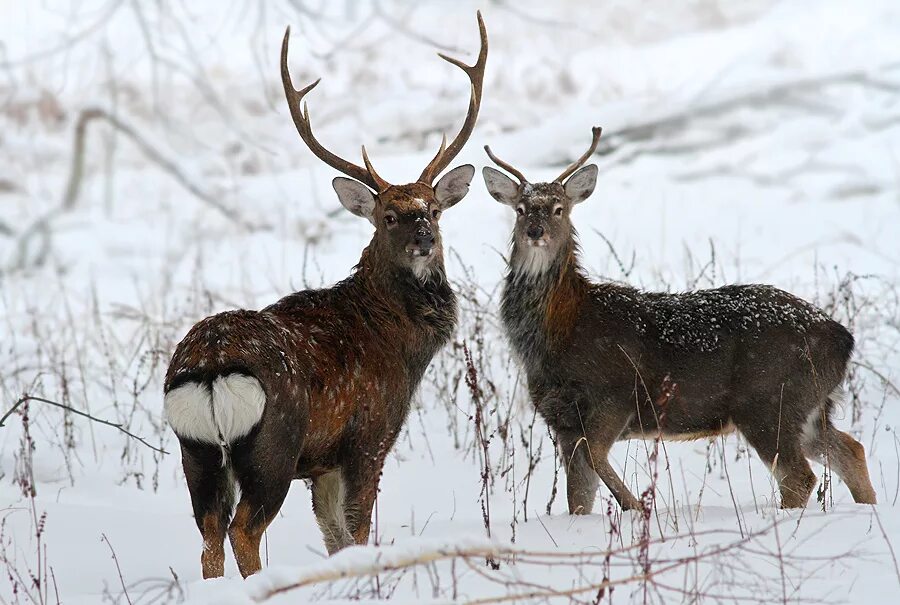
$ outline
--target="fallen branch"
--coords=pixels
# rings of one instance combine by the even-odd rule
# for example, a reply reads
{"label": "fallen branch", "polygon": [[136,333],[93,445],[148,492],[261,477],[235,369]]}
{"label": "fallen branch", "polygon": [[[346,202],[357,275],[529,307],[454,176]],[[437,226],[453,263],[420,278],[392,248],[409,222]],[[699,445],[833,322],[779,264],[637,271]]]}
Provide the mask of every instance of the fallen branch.
{"label": "fallen branch", "polygon": [[[333,559],[328,559],[301,573],[301,578],[288,584],[264,589],[252,597],[257,602],[265,602],[272,597],[303,588],[346,580],[366,578],[419,566],[430,566],[441,561],[463,561],[472,572],[505,589],[503,593],[466,602],[485,604],[534,599],[566,597],[570,599],[586,593],[595,593],[625,584],[644,583],[664,587],[657,579],[677,569],[725,555],[751,552],[752,541],[769,534],[778,525],[791,522],[790,517],[774,521],[759,530],[740,535],[733,530],[712,530],[653,539],[607,550],[599,549],[580,551],[551,550],[543,551],[508,545],[480,542],[405,550],[401,547],[356,548],[345,551]],[[518,572],[513,576],[479,564],[484,559],[509,562],[507,568],[529,566],[584,566],[595,568],[603,560],[614,556],[613,568],[634,568],[634,555],[649,545],[655,546],[680,538],[695,540],[699,536],[734,537],[703,551],[683,556],[654,558],[655,568],[651,573],[644,570],[627,572],[620,578],[603,577],[600,581],[588,581],[566,588],[556,588],[527,580],[528,573]],[[757,598],[734,596],[730,599],[734,601],[746,600],[758,602]]]}
{"label": "fallen branch", "polygon": [[132,433],[124,428],[122,424],[101,419],[67,405],[54,401],[40,397],[25,395],[18,400],[0,419],[0,427],[5,426],[6,419],[14,413],[16,409],[26,402],[35,401],[51,405],[59,408],[64,409],[98,423],[115,428],[149,448],[160,453],[165,454],[170,453],[165,450],[156,447],[139,436]]}
{"label": "fallen branch", "polygon": [[353,562],[344,565],[332,564],[327,568],[320,571],[314,571],[297,581],[268,591],[255,600],[259,602],[264,601],[276,595],[312,585],[352,578],[373,576],[379,574],[449,559],[464,558],[493,558],[511,549],[498,546],[454,546],[423,552],[417,552],[391,557],[390,561],[375,560],[374,562],[357,563]]}

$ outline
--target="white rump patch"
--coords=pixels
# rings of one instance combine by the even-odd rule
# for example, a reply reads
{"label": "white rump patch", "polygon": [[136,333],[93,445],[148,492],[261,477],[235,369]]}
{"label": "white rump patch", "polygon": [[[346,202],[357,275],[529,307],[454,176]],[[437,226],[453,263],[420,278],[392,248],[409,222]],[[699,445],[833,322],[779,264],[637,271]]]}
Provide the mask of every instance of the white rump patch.
{"label": "white rump patch", "polygon": [[213,413],[219,432],[227,444],[247,434],[259,421],[263,412],[266,399],[265,394],[257,378],[241,374],[231,374],[219,377],[213,381],[213,393],[212,397]]}
{"label": "white rump patch", "polygon": [[164,403],[165,415],[174,432],[180,437],[196,440],[219,443],[218,432],[211,411],[211,394],[206,385],[195,382],[188,382],[168,392],[165,396]]}
{"label": "white rump patch", "polygon": [[168,392],[165,397],[165,411],[168,422],[179,437],[217,444],[228,444],[245,435],[260,421],[265,405],[265,394],[258,380],[243,373],[217,377],[212,383],[212,392],[203,384],[190,382]]}

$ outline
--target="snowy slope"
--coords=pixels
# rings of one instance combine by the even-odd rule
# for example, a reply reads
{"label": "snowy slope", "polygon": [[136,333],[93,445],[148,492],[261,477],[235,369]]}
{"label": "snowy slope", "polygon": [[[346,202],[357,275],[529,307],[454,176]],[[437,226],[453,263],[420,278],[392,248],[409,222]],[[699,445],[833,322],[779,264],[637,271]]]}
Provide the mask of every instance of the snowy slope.
{"label": "snowy slope", "polygon": [[[900,437],[900,46],[900,9],[891,2],[696,2],[686,3],[383,3],[236,3],[159,6],[113,2],[50,6],[2,1],[0,29],[0,399],[5,410],[27,392],[120,424],[170,454],[162,456],[116,430],[37,402],[7,418],[0,435],[0,602],[98,602],[286,603],[386,598],[401,602],[462,602],[527,594],[533,602],[592,602],[604,577],[616,584],[601,602],[894,602],[900,599]],[[591,125],[604,126],[598,190],[574,212],[586,266],[595,277],[671,291],[741,282],[768,282],[814,301],[854,330],[859,345],[838,425],[864,442],[879,505],[856,506],[838,479],[804,513],[777,510],[773,480],[741,439],[666,444],[653,460],[654,443],[622,442],[611,457],[635,493],[656,481],[656,509],[649,522],[607,508],[608,492],[601,486],[594,516],[566,516],[564,488],[545,426],[535,419],[495,319],[512,213],[492,200],[478,181],[467,198],[441,219],[450,277],[464,298],[456,343],[472,347],[488,397],[490,539],[486,538],[481,481],[483,465],[459,346],[449,347],[431,364],[408,426],[385,467],[372,542],[327,560],[304,483],[297,482],[264,541],[265,571],[244,582],[229,557],[224,580],[200,581],[200,538],[192,518],[176,440],[161,418],[161,381],[173,346],[196,320],[221,309],[263,306],[298,288],[324,286],[347,275],[371,235],[371,225],[342,211],[329,184],[333,175],[298,141],[279,89],[276,55],[285,24],[295,27],[290,59],[296,82],[325,76],[308,101],[319,139],[350,158],[364,142],[381,174],[396,182],[414,177],[465,113],[466,79],[434,56],[435,49],[466,57],[476,48],[475,8],[482,8],[492,44],[483,106],[477,130],[457,161],[485,165],[484,143],[535,181],[553,177],[588,145]],[[100,119],[89,124],[79,195],[64,206],[79,111],[102,107],[133,129],[144,146]],[[174,162],[167,169],[146,153],[146,146]]]}

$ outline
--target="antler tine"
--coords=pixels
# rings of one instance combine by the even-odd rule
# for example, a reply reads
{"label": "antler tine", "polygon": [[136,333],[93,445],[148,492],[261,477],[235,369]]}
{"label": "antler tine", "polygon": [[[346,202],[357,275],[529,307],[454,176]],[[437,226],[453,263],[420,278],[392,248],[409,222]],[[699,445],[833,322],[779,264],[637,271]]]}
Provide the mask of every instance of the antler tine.
{"label": "antler tine", "polygon": [[485,26],[480,10],[477,15],[481,45],[477,61],[474,65],[469,66],[459,60],[441,53],[437,54],[443,59],[463,70],[469,78],[471,83],[471,92],[469,105],[465,121],[459,132],[450,144],[445,147],[442,143],[442,148],[426,167],[419,178],[420,182],[431,184],[436,176],[441,173],[458,154],[469,138],[474,128],[480,107],[485,69],[488,50],[488,40]]}
{"label": "antler tine", "polygon": [[587,152],[574,162],[559,175],[553,182],[561,183],[585,163],[588,161],[595,151],[598,145],[602,130],[602,127],[592,127],[592,136],[593,136],[591,145]]}
{"label": "antler tine", "polygon": [[377,185],[377,191],[382,191],[390,187],[390,184],[379,176],[370,161],[364,144],[362,147],[362,157],[367,171]]}
{"label": "antler tine", "polygon": [[495,156],[488,145],[485,145],[484,148],[490,159],[497,165],[515,177],[519,180],[520,187],[528,182],[524,175],[518,170],[509,164]]}
{"label": "antler tine", "polygon": [[[442,133],[442,141],[439,149],[427,166],[430,166],[439,160],[441,156],[445,153],[447,144],[447,140],[446,133]],[[422,175],[420,175],[419,181],[426,182],[422,179],[427,175],[425,171],[423,171]],[[426,171],[429,169],[426,166]],[[430,184],[430,180],[428,183]]]}
{"label": "antler tine", "polygon": [[293,121],[301,138],[312,152],[322,161],[339,171],[365,184],[378,192],[382,191],[391,185],[379,177],[371,168],[371,164],[366,160],[369,169],[361,167],[341,158],[324,148],[313,135],[306,102],[301,106],[304,96],[318,84],[322,79],[317,80],[300,90],[294,89],[287,63],[290,32],[290,26],[285,30],[281,51],[281,76],[286,98]]}

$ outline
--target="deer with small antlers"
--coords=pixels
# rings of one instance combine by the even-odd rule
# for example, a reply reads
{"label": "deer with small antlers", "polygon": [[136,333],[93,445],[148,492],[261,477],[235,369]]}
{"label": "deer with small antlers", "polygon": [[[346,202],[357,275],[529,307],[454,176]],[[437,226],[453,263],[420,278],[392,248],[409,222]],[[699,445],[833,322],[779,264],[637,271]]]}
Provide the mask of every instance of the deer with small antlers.
{"label": "deer with small antlers", "polygon": [[[300,102],[319,81],[295,91],[287,64],[290,29],[285,32],[281,52],[281,75],[292,118],[302,140],[319,159],[348,177],[336,177],[332,184],[344,208],[374,224],[375,233],[351,276],[330,288],[296,292],[259,311],[242,310],[223,312],[198,322],[176,347],[165,380],[165,413],[181,445],[184,469],[196,522],[203,538],[202,569],[204,579],[224,575],[224,541],[227,533],[241,574],[245,577],[261,569],[259,547],[263,532],[277,514],[294,479],[311,479],[313,509],[329,555],[348,545],[367,543],[379,480],[386,457],[407,417],[412,397],[432,357],[450,338],[456,322],[456,301],[446,280],[438,216],[466,196],[475,168],[470,165],[458,166],[433,184],[460,151],[473,131],[480,106],[488,43],[484,24],[479,12],[480,53],[474,66],[440,55],[466,73],[471,83],[471,99],[463,126],[449,146],[445,142],[414,183],[393,186],[376,173],[363,146],[363,168],[328,151],[314,137],[306,105]],[[234,506],[235,488],[240,487],[240,501]]]}
{"label": "deer with small antlers", "polygon": [[501,317],[510,343],[527,376],[530,399],[555,434],[566,471],[569,513],[590,514],[600,478],[624,510],[643,507],[607,460],[614,442],[630,438],[688,440],[740,431],[774,474],[784,508],[805,506],[817,480],[807,460],[828,461],[849,488],[856,503],[875,503],[876,497],[868,475],[863,445],[833,426],[830,416],[838,398],[854,344],[851,333],[816,307],[784,291],[766,285],[736,285],[677,294],[649,293],[615,283],[591,283],[582,271],[571,211],[593,193],[598,172],[597,165],[584,166],[597,148],[601,130],[594,127],[591,148],[552,182],[530,184],[523,174],[485,148],[491,160],[518,180],[488,166],[482,172],[490,195],[516,212],[508,271],[502,296]]}

